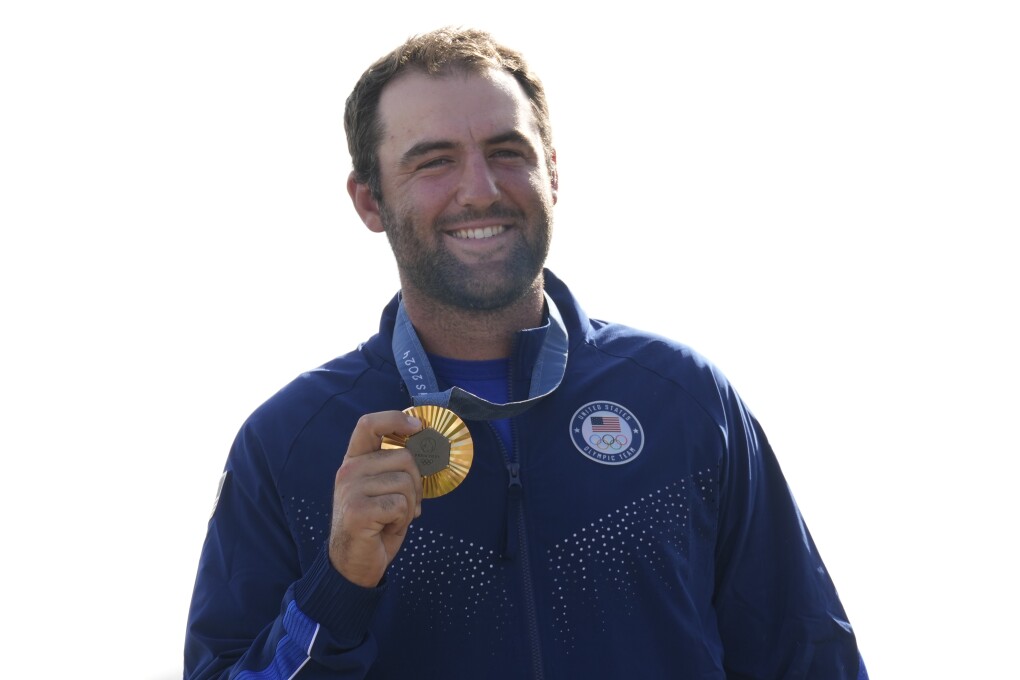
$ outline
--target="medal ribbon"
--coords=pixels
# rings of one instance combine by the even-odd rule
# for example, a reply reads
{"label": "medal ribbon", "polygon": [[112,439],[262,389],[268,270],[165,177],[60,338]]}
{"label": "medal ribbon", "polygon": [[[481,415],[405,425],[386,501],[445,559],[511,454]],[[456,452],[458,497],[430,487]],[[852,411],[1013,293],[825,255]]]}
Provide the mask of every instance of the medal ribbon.
{"label": "medal ribbon", "polygon": [[392,343],[394,358],[415,405],[434,405],[448,408],[465,420],[490,420],[513,417],[523,412],[556,389],[564,376],[568,352],[568,338],[566,329],[557,307],[549,295],[545,293],[549,319],[547,331],[533,368],[528,399],[504,404],[492,403],[459,387],[441,391],[425,351],[406,313],[403,300],[399,302]]}

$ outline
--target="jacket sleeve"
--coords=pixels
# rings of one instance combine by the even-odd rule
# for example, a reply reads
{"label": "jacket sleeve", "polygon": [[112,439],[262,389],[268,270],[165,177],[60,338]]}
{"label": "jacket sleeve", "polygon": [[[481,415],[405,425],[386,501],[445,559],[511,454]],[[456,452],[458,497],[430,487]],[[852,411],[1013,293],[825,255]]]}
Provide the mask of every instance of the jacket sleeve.
{"label": "jacket sleeve", "polygon": [[726,398],[725,456],[720,469],[721,496],[719,534],[716,551],[716,610],[724,648],[724,664],[729,678],[760,679],[798,678],[821,680],[859,680],[868,676],[860,659],[854,634],[833,584],[762,429],[732,391]]}
{"label": "jacket sleeve", "polygon": [[375,644],[367,629],[385,586],[369,590],[350,583],[331,567],[325,545],[306,571],[302,571],[273,473],[256,430],[249,422],[240,432],[232,448],[200,558],[185,639],[185,680],[307,678],[363,678],[375,657]]}

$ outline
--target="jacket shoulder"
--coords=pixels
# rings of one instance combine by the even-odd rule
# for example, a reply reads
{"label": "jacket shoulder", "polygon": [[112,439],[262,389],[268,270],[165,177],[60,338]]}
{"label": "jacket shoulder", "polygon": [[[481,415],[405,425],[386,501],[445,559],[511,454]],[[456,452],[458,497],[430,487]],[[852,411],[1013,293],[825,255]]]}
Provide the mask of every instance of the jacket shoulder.
{"label": "jacket shoulder", "polygon": [[382,376],[391,374],[386,365],[363,347],[336,358],[314,369],[302,373],[258,406],[241,426],[234,449],[234,454],[256,448],[269,458],[267,462],[271,468],[278,469],[285,465],[293,445],[307,428],[333,411],[335,403],[353,399],[361,386],[377,383]]}
{"label": "jacket shoulder", "polygon": [[727,378],[712,361],[688,345],[662,335],[621,324],[592,318],[585,341],[591,349],[604,357],[627,363],[629,368],[644,379],[671,383],[674,387],[684,393],[712,415],[713,419],[721,423],[726,420],[722,410],[737,397],[732,386]]}

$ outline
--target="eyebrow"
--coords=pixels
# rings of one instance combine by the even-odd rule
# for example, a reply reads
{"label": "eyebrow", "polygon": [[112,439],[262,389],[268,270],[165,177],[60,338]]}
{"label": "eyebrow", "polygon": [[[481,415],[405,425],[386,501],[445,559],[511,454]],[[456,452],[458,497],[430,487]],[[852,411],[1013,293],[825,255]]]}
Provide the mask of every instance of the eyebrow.
{"label": "eyebrow", "polygon": [[[405,166],[410,164],[416,159],[435,151],[444,151],[458,148],[460,144],[445,140],[425,140],[415,144],[402,154],[400,158],[400,165]],[[510,142],[522,144],[533,150],[535,149],[530,139],[518,130],[510,130],[484,140],[484,146],[496,145]]]}
{"label": "eyebrow", "polygon": [[511,142],[518,143],[533,148],[533,145],[530,139],[518,130],[510,130],[485,140],[486,145],[493,145]]}

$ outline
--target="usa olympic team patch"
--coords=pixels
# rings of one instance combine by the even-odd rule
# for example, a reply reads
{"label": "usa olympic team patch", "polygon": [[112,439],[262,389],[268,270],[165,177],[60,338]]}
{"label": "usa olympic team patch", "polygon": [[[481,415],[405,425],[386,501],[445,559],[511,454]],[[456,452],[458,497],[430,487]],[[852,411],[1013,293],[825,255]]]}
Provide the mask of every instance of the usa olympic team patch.
{"label": "usa olympic team patch", "polygon": [[643,431],[639,422],[632,412],[620,405],[610,401],[595,401],[585,405],[576,411],[570,422],[570,435],[575,446],[584,456],[598,463],[609,465],[619,465],[631,462],[639,455],[643,447],[644,439]]}

